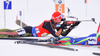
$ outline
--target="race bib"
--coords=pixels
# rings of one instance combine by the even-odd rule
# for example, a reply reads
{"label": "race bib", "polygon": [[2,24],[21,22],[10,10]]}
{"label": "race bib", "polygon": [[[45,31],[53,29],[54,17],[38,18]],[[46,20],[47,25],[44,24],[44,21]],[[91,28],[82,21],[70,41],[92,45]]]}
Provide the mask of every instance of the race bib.
{"label": "race bib", "polygon": [[97,44],[97,38],[95,37],[89,37],[88,40],[88,44]]}
{"label": "race bib", "polygon": [[39,33],[40,32],[38,28],[35,29],[36,33]]}
{"label": "race bib", "polygon": [[26,34],[26,31],[24,29],[20,29],[16,31],[16,32],[20,35]]}

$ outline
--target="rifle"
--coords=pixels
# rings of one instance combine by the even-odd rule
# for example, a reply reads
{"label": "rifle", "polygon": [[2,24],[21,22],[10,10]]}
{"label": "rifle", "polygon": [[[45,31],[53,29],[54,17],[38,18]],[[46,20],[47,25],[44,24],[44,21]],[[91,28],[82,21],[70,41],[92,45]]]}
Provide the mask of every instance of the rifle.
{"label": "rifle", "polygon": [[63,22],[68,25],[69,24],[74,24],[76,22],[84,22],[91,21],[95,23],[96,24],[98,23],[95,22],[95,18],[91,18],[91,20],[78,20],[78,18],[73,16],[67,16],[68,18],[72,18],[77,20],[75,21],[69,21],[65,19],[67,18],[62,19]]}

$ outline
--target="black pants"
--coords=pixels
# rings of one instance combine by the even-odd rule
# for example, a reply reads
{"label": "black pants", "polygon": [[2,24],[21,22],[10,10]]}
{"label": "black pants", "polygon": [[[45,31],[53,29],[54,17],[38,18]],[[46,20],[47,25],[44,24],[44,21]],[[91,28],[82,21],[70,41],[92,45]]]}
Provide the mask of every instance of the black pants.
{"label": "black pants", "polygon": [[32,33],[32,28],[34,27],[30,26],[25,26],[27,27],[23,27],[27,34],[28,33]]}

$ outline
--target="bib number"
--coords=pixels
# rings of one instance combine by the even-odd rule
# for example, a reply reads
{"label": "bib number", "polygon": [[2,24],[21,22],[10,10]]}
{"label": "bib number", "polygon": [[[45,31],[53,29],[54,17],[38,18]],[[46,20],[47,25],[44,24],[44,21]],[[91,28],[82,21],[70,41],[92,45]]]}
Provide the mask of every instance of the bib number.
{"label": "bib number", "polygon": [[65,13],[64,7],[66,6],[63,4],[56,4],[56,12]]}
{"label": "bib number", "polygon": [[40,33],[39,28],[37,28],[35,29],[36,33]]}

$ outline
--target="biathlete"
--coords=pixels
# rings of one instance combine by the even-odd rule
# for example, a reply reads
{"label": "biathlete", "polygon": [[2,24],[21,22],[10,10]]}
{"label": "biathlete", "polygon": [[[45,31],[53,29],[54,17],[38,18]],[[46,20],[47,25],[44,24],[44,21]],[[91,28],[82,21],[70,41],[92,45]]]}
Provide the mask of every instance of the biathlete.
{"label": "biathlete", "polygon": [[[76,25],[77,27],[80,23],[80,21],[71,21],[63,22],[63,24],[59,24],[62,23],[60,22],[65,20],[63,19],[62,18],[61,13],[57,12],[55,12],[52,14],[52,18],[49,20],[45,20],[38,26],[33,27],[31,26],[26,26],[21,29],[17,30],[15,31],[17,32],[0,32],[0,34],[8,34],[10,36],[16,36],[14,35],[22,36],[27,34],[28,33],[32,34],[33,37],[43,37],[49,35],[47,34],[51,34],[56,38],[53,40],[57,42],[53,42],[58,44],[73,45],[90,45],[91,42],[93,45],[96,44],[100,45],[100,35],[96,36],[96,34],[95,34],[92,36],[88,37],[76,38],[66,36],[71,30],[75,28]],[[93,37],[95,36],[95,38],[93,38],[92,42],[91,40],[92,38],[89,37]],[[66,37],[61,37],[60,39],[60,35],[64,36]],[[67,26],[70,26],[68,29]],[[88,40],[88,38],[90,38],[90,40]],[[57,31],[58,32],[55,31],[56,29]]]}
{"label": "biathlete", "polygon": [[[33,37],[43,37],[49,35],[47,34],[51,34],[55,37],[59,37],[60,35],[65,36],[76,26],[80,23],[79,21],[77,22],[70,21],[62,23],[64,24],[60,24],[61,22],[62,21],[63,21],[61,14],[62,13],[56,12],[55,11],[52,15],[52,18],[49,20],[45,20],[38,26],[33,27],[31,26],[26,26],[21,29],[17,30],[15,31],[17,32],[0,32],[0,34],[7,34],[11,36],[17,35],[21,36],[26,34],[27,33],[31,33]],[[64,31],[63,31],[63,29],[67,29],[68,30]],[[67,28],[67,26],[70,26],[68,29]],[[55,30],[56,28],[57,32]],[[71,25],[72,24],[74,25]]]}

